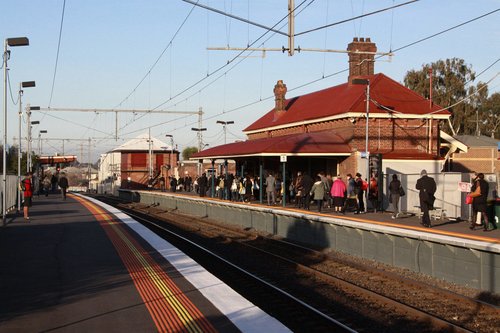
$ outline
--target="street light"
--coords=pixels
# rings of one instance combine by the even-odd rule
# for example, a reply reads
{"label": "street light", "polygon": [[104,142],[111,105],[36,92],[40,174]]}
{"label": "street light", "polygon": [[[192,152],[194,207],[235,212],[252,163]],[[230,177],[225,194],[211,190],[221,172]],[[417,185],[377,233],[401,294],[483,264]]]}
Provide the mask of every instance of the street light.
{"label": "street light", "polygon": [[[207,128],[203,128],[199,127],[201,128],[192,128],[190,129],[197,132],[198,140],[198,151],[201,151],[203,148],[203,141],[202,132],[207,130]],[[201,175],[201,164],[199,161],[198,165],[197,170],[198,175]]]}
{"label": "street light", "polygon": [[221,124],[223,125],[224,137],[224,144],[226,144],[226,139],[227,125],[234,124],[234,121],[216,121],[217,124]]}
{"label": "street light", "polygon": [[[18,132],[19,136],[18,155],[18,162],[17,166],[18,170],[18,183],[22,182],[21,181],[21,152],[22,154],[21,144],[22,140],[21,139],[21,132],[22,110],[22,104],[23,88],[34,87],[35,87],[35,81],[26,81],[20,83],[19,92],[19,125]],[[18,212],[20,212],[21,208],[21,192],[19,189],[17,195],[18,208]]]}
{"label": "street light", "polygon": [[40,110],[40,106],[30,106],[28,110],[27,111],[27,117],[28,129],[27,127],[28,134],[27,147],[27,171],[32,171],[32,125],[37,125],[41,122],[37,121],[30,121],[31,113],[32,110]]}
{"label": "street light", "polygon": [[[369,112],[370,90],[370,83],[368,79],[352,79],[352,83],[356,85],[366,85],[366,118],[365,141],[365,145],[366,171],[366,175],[368,183],[370,182],[371,175],[369,175]],[[368,209],[368,197],[369,187],[365,195],[366,198],[365,203],[365,214]]]}
{"label": "street light", "polygon": [[172,157],[173,159],[174,146],[173,135],[167,134],[166,133],[165,137],[169,137],[171,142],[171,146],[170,159],[170,168],[174,167],[173,166],[173,162]]}
{"label": "street light", "polygon": [[41,156],[42,152],[41,138],[41,134],[47,133],[47,130],[40,130],[39,133],[38,138],[39,152],[39,156]]}
{"label": "street light", "polygon": [[5,39],[4,46],[3,60],[4,76],[4,93],[3,97],[4,105],[3,111],[4,115],[3,134],[4,139],[3,142],[3,167],[2,202],[2,216],[3,226],[6,222],[6,157],[7,135],[7,73],[8,69],[7,62],[10,56],[10,51],[8,50],[8,46],[13,47],[21,46],[25,46],[29,45],[29,40],[25,37],[18,37],[16,38],[9,38]]}

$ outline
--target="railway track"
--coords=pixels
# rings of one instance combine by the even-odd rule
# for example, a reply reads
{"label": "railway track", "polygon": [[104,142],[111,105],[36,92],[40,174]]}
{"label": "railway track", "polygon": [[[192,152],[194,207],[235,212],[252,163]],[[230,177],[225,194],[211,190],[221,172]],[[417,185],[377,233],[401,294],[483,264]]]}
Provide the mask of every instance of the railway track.
{"label": "railway track", "polygon": [[[495,332],[495,327],[500,327],[498,307],[453,293],[412,279],[402,278],[396,274],[371,268],[286,242],[268,238],[251,231],[239,230],[233,227],[224,226],[199,218],[177,214],[153,207],[147,207],[134,204],[124,205],[118,201],[112,202],[143,223],[147,223],[159,233],[166,233],[177,238],[173,243],[183,243],[189,236],[191,244],[203,244],[203,248],[194,251],[185,245],[175,244],[216,275],[229,270],[223,267],[213,268],[213,260],[206,260],[207,255],[198,252],[210,251],[233,270],[243,272],[257,282],[243,282],[233,274],[225,273],[221,278],[239,292],[296,331],[319,332],[332,331],[400,332],[402,328],[407,332]],[[292,310],[291,299],[285,302],[284,298],[293,297],[293,303],[302,304]],[[106,197],[105,201],[117,200]],[[282,307],[286,311],[276,311]]]}

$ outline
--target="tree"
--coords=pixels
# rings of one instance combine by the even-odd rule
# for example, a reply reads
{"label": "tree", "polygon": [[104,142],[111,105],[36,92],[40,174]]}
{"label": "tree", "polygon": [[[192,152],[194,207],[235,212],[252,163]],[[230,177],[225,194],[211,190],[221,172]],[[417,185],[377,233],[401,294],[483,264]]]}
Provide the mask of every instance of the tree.
{"label": "tree", "polygon": [[198,152],[198,148],[196,147],[186,147],[182,152],[183,161],[184,160],[189,160],[189,159],[193,154]]}
{"label": "tree", "polygon": [[[456,133],[467,134],[476,134],[476,110],[481,110],[483,102],[486,100],[488,93],[486,84],[480,82],[476,85],[467,85],[475,80],[475,74],[471,66],[467,65],[463,59],[454,58],[452,59],[440,60],[434,63],[423,65],[422,70],[413,70],[408,72],[404,79],[404,84],[409,88],[427,98],[430,96],[429,89],[429,69],[432,69],[432,82],[433,102],[438,105],[445,107],[452,113],[451,120],[452,125]],[[478,93],[461,102],[465,97],[476,92]],[[450,132],[447,127],[443,130]],[[485,115],[481,115],[482,120]]]}
{"label": "tree", "polygon": [[482,114],[486,115],[486,118],[483,120],[484,132],[485,135],[489,135],[493,138],[500,138],[500,93],[497,92],[491,95],[481,106],[482,110]]}

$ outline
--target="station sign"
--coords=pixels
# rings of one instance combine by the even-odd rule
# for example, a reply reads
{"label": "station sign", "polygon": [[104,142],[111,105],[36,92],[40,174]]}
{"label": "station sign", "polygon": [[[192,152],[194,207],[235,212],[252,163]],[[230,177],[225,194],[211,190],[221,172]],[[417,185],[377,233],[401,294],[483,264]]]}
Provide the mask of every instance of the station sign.
{"label": "station sign", "polygon": [[458,182],[458,190],[461,192],[467,192],[465,193],[471,192],[471,190],[472,184],[468,182]]}

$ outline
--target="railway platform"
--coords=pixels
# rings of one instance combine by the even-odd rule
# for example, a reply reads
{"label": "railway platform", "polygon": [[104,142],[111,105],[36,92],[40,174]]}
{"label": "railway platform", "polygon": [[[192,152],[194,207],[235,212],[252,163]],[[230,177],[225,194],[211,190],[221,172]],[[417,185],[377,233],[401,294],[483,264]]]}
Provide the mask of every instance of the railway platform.
{"label": "railway platform", "polygon": [[278,205],[269,206],[255,202],[245,203],[196,196],[192,194],[149,191],[120,190],[120,198],[167,211],[206,218],[236,226],[243,229],[253,229],[266,234],[286,239],[319,249],[339,251],[356,256],[409,270],[487,292],[500,293],[500,229],[485,232],[478,228],[471,231],[469,221],[448,218],[433,213],[432,228],[421,226],[419,217],[414,214],[402,214],[398,219],[392,219],[390,212],[382,212],[362,214],[347,213],[343,214],[326,209],[319,213],[311,206],[311,210],[298,209],[292,205],[285,207]]}
{"label": "railway platform", "polygon": [[48,197],[35,197],[30,212],[31,219],[27,221],[20,215],[9,214],[7,225],[0,230],[0,332],[233,332],[289,332],[285,326],[242,297],[173,246],[118,210],[97,201],[71,193],[64,202],[59,195],[52,194]]}

